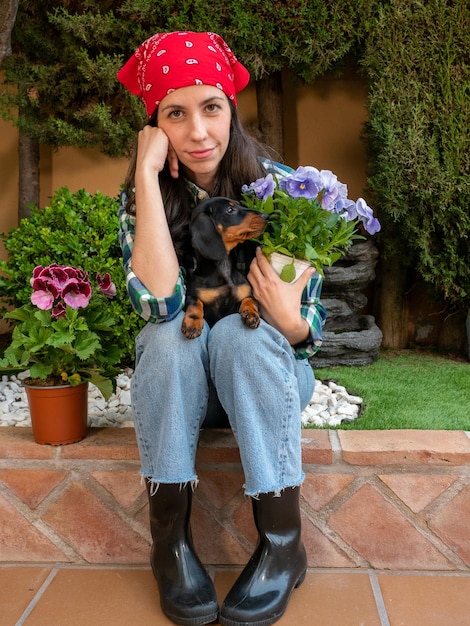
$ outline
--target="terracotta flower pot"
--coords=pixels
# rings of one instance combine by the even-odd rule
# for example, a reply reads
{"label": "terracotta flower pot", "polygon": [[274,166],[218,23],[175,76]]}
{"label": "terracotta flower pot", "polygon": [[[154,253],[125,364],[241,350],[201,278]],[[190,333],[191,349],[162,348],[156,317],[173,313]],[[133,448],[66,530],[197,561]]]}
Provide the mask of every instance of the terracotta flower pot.
{"label": "terracotta flower pot", "polygon": [[44,387],[25,385],[30,411],[33,435],[35,441],[40,444],[63,445],[77,442],[84,438],[87,429],[88,415],[88,381],[74,387],[68,385]]}

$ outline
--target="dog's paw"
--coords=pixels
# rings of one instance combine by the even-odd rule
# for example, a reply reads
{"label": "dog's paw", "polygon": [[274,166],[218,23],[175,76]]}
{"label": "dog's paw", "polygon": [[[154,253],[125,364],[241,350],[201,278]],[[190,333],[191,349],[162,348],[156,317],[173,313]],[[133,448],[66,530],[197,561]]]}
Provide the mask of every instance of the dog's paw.
{"label": "dog's paw", "polygon": [[186,338],[191,339],[199,337],[202,333],[204,323],[202,303],[200,302],[194,305],[192,304],[187,307],[181,326],[181,331]]}
{"label": "dog's paw", "polygon": [[202,334],[203,324],[203,318],[194,318],[188,315],[185,315],[181,327],[181,331],[187,339],[193,339],[198,337]]}
{"label": "dog's paw", "polygon": [[254,329],[258,327],[260,323],[260,319],[259,315],[252,312],[240,312],[243,324],[249,328]]}
{"label": "dog's paw", "polygon": [[186,324],[184,319],[181,326],[181,331],[187,339],[192,339],[196,338],[200,336],[202,332],[203,324],[195,324],[192,319],[190,324]]}
{"label": "dog's paw", "polygon": [[260,322],[260,318],[257,305],[255,300],[251,297],[246,297],[248,298],[244,298],[240,306],[239,311],[243,324],[249,328],[255,329],[259,326]]}
{"label": "dog's paw", "polygon": [[259,326],[260,322],[260,317],[257,310],[250,308],[246,308],[239,311],[243,324],[249,328],[255,329]]}

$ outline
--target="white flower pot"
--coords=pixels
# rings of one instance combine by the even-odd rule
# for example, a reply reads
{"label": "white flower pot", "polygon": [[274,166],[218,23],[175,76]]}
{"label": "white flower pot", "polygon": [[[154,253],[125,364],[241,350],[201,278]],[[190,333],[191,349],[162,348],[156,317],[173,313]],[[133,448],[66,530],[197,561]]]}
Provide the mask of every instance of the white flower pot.
{"label": "white flower pot", "polygon": [[[278,275],[280,275],[284,267],[292,264],[292,258],[286,255],[275,252],[271,254],[270,261],[271,265]],[[298,278],[307,268],[311,266],[310,262],[302,259],[294,259],[295,278],[288,282],[292,282]]]}

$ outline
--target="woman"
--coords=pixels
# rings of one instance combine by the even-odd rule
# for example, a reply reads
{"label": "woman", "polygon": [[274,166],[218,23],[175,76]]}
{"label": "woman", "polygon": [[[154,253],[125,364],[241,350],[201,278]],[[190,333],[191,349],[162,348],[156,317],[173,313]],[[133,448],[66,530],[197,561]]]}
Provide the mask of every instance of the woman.
{"label": "woman", "polygon": [[149,322],[136,339],[136,369],[131,383],[136,434],[149,499],[150,521],[153,542],[151,560],[164,613],[177,624],[206,624],[218,618],[218,606],[213,584],[193,549],[190,528],[191,498],[197,483],[195,457],[200,429],[206,417],[209,402],[220,401],[238,443],[245,476],[245,493],[252,498],[254,517],[259,536],[258,547],[221,606],[219,620],[224,625],[272,624],[283,614],[293,589],[301,583],[306,573],[306,557],[300,534],[299,488],[302,481],[300,413],[311,397],[315,382],[307,357],[318,350],[325,313],[319,301],[321,278],[310,268],[293,285],[281,282],[259,249],[249,242],[236,248],[239,264],[244,267],[264,319],[257,330],[247,329],[236,314],[224,318],[210,328],[205,324],[201,337],[188,341],[181,332],[185,290],[184,269],[192,255],[187,232],[191,212],[198,202],[213,195],[240,199],[242,187],[270,171],[280,176],[288,170],[262,157],[261,146],[246,134],[237,117],[236,94],[248,84],[249,75],[220,36],[213,33],[175,32],[153,36],[142,45],[118,73],[119,80],[144,102],[150,121],[139,133],[136,157],[128,175],[121,210],[121,241],[129,295],[135,309]]}

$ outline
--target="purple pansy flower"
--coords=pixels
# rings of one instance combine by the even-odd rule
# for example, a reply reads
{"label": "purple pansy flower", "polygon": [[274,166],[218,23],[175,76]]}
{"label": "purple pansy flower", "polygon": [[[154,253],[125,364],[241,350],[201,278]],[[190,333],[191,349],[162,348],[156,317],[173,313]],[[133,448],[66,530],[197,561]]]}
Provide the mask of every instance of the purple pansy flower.
{"label": "purple pansy flower", "polygon": [[352,221],[358,218],[356,207],[356,203],[352,200],[347,198],[345,199],[341,198],[335,205],[334,210],[335,213],[339,213],[342,217],[343,215],[347,221]]}
{"label": "purple pansy flower", "polygon": [[321,170],[320,174],[321,176],[323,192],[321,202],[323,209],[333,211],[337,203],[342,200],[346,202],[348,190],[346,185],[340,182],[335,174],[329,170]]}
{"label": "purple pansy flower", "polygon": [[242,189],[243,193],[248,193],[252,190],[257,198],[266,201],[268,197],[273,196],[275,188],[275,182],[272,174],[268,174],[266,177],[257,179],[256,181],[252,183],[248,186],[244,185]]}
{"label": "purple pansy flower", "polygon": [[364,225],[365,230],[370,234],[373,235],[380,231],[381,227],[380,223],[378,219],[374,217],[372,209],[368,206],[366,202],[363,198],[359,198],[356,202],[356,209],[358,217],[360,218]]}
{"label": "purple pansy flower", "polygon": [[308,199],[315,199],[323,186],[322,180],[319,171],[315,168],[311,166],[299,166],[295,172],[287,176],[281,180],[279,185],[281,190],[286,191],[292,198],[300,197],[304,197]]}

